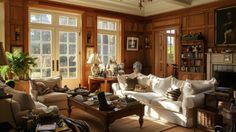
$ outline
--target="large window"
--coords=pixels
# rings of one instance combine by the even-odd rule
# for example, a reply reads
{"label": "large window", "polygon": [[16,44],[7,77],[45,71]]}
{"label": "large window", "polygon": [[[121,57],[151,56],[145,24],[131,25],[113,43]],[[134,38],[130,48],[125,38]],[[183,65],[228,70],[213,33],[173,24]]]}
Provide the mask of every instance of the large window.
{"label": "large window", "polygon": [[116,19],[112,19],[108,18],[98,17],[97,26],[98,31],[97,40],[97,50],[98,54],[100,54],[103,64],[108,64],[110,59],[111,59],[115,60],[119,62],[120,60],[120,21]]}
{"label": "large window", "polygon": [[32,73],[31,77],[36,78],[40,78],[51,77],[57,75],[62,75],[63,81],[67,80],[65,85],[74,84],[73,87],[79,86],[78,85],[80,78],[81,68],[80,63],[81,57],[79,53],[81,50],[81,40],[79,35],[81,29],[80,14],[69,13],[56,11],[45,11],[38,9],[30,9],[29,21],[30,23],[29,28],[30,26],[29,39],[29,52],[31,56],[37,57],[37,67],[32,69]]}
{"label": "large window", "polygon": [[169,64],[173,64],[177,63],[175,61],[175,37],[176,31],[172,29],[173,30],[166,30],[167,38],[167,63]]}

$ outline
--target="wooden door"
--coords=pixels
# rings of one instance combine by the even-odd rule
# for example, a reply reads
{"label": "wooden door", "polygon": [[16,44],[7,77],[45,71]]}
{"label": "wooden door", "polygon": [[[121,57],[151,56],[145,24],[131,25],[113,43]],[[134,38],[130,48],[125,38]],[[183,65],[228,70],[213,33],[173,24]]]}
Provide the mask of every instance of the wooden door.
{"label": "wooden door", "polygon": [[173,75],[174,72],[173,65],[177,65],[179,52],[179,41],[178,36],[179,28],[177,27],[173,28],[161,28],[157,30],[154,32],[155,36],[154,40],[155,46],[155,74],[160,77],[166,77],[172,75]]}
{"label": "wooden door", "polygon": [[164,30],[160,30],[155,32],[155,40],[154,38],[155,44],[155,75],[159,76],[160,77],[164,77],[165,75],[165,69],[166,71],[165,64],[166,60],[164,59],[166,58],[165,55],[165,45],[166,39],[165,39],[166,37],[164,33]]}

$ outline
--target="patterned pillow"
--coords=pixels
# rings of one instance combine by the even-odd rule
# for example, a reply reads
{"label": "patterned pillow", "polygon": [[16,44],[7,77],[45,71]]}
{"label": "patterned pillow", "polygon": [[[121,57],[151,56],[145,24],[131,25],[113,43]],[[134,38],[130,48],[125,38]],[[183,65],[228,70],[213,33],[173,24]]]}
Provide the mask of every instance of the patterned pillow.
{"label": "patterned pillow", "polygon": [[135,85],[139,83],[138,82],[137,77],[133,78],[134,79],[130,78],[127,78],[126,80],[127,86],[126,90],[133,91],[135,89]]}
{"label": "patterned pillow", "polygon": [[165,96],[169,99],[174,100],[172,101],[177,101],[181,93],[180,89],[178,88],[176,89],[171,89],[167,90]]}

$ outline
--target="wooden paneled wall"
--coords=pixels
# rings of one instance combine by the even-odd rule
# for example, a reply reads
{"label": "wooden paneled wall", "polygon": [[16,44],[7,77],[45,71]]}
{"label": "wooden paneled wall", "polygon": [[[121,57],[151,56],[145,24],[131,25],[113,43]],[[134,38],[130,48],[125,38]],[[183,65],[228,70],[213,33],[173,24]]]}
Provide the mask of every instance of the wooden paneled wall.
{"label": "wooden paneled wall", "polygon": [[[147,61],[144,55],[146,52],[143,47],[144,38],[142,37],[144,32],[144,18],[142,17],[120,13],[84,7],[76,5],[64,4],[56,2],[45,0],[3,0],[5,3],[5,11],[6,19],[5,17],[6,25],[5,23],[6,31],[5,35],[6,37],[6,50],[10,51],[11,47],[15,45],[21,46],[24,48],[24,52],[28,52],[28,16],[29,16],[28,12],[28,8],[32,6],[35,7],[60,10],[61,11],[67,11],[78,12],[82,14],[82,39],[83,37],[82,44],[82,60],[83,58],[82,67],[82,80],[80,80],[83,85],[87,85],[87,78],[90,73],[90,66],[86,62],[86,52],[88,46],[86,44],[86,34],[88,31],[92,33],[92,43],[91,47],[94,47],[96,53],[97,33],[97,20],[96,22],[98,16],[106,17],[117,18],[121,20],[121,26],[122,30],[121,37],[121,44],[120,42],[122,52],[121,55],[121,62],[125,63],[125,72],[132,72],[132,64],[137,60],[143,63]],[[126,36],[134,36],[139,37],[139,52],[133,51],[126,51]],[[148,72],[148,68],[146,68],[146,72]],[[146,65],[150,66],[149,64]]]}
{"label": "wooden paneled wall", "polygon": [[[215,9],[230,6],[236,5],[236,1],[234,0],[223,0],[221,1],[207,4],[198,6],[191,8],[184,9],[172,12],[165,13],[157,15],[146,17],[146,21],[145,22],[146,24],[150,24],[152,25],[151,29],[147,30],[149,31],[151,30],[153,38],[152,41],[154,42],[155,37],[154,34],[156,30],[157,32],[160,28],[167,27],[179,26],[180,28],[180,34],[176,36],[180,36],[184,34],[192,34],[201,32],[205,38],[206,42],[205,49],[212,48],[214,52],[215,51],[220,52],[226,49],[228,47],[220,46],[216,46],[214,40],[215,27],[214,18],[215,20],[214,13]],[[154,53],[159,51],[157,51],[152,51],[152,57],[153,55],[155,60],[159,57]],[[155,73],[155,69],[156,65],[152,63],[151,64],[155,67],[151,69],[152,73],[156,74]],[[231,47],[231,49],[236,50],[236,47]]]}
{"label": "wooden paneled wall", "polygon": [[[83,23],[82,32],[83,40],[82,44],[83,50],[82,54],[83,60],[82,68],[83,68],[82,78],[81,82],[85,85],[87,84],[87,76],[89,75],[90,67],[86,63],[86,32],[90,31],[94,34],[93,39],[94,48],[96,49],[97,32],[96,27],[96,22],[97,16],[107,16],[120,19],[122,23],[121,44],[122,49],[121,58],[121,62],[125,62],[125,71],[128,73],[132,72],[132,65],[136,60],[140,61],[143,65],[143,72],[147,74],[154,73],[156,56],[155,55],[155,46],[153,42],[155,38],[154,33],[158,28],[167,26],[171,25],[180,27],[180,35],[185,34],[198,32],[202,32],[206,39],[206,48],[212,48],[219,51],[226,47],[216,47],[214,44],[214,9],[231,5],[236,4],[236,0],[222,0],[222,1],[209,4],[167,13],[147,17],[143,17],[108,11],[74,5],[66,4],[59,3],[45,0],[3,0],[5,3],[5,12],[6,16],[5,21],[6,50],[10,51],[11,45],[21,45],[24,47],[24,51],[28,53],[28,7],[31,5],[47,8],[58,9],[68,11],[74,11],[82,13]],[[127,37],[130,36],[139,37],[139,51],[126,51],[126,45]],[[150,38],[150,47],[145,49],[144,45],[144,41],[145,37]],[[20,36],[16,36],[17,33]]]}

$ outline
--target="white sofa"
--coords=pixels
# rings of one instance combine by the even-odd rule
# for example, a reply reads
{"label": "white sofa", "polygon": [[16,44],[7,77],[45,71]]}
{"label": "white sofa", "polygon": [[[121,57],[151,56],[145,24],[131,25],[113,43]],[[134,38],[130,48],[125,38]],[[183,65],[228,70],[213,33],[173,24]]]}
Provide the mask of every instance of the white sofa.
{"label": "white sofa", "polygon": [[[186,127],[193,127],[196,122],[196,108],[204,104],[204,93],[208,92],[213,91],[216,84],[216,80],[214,78],[210,80],[179,80],[173,77],[161,78],[150,74],[150,75],[146,76],[140,73],[136,74],[135,73],[131,74],[118,76],[118,83],[112,83],[112,87],[114,94],[119,95],[117,96],[123,97],[126,95],[132,97],[146,105],[145,108],[145,115],[150,116],[157,119],[162,119],[166,121],[170,122]],[[130,90],[129,89],[125,78],[136,78],[136,76],[139,85],[145,86],[146,88],[145,92],[138,92]],[[168,89],[175,89],[180,88],[181,94],[176,102],[166,97],[165,94]]]}

